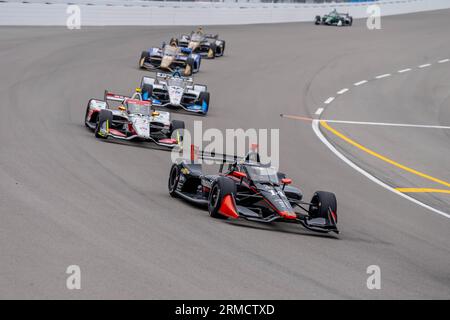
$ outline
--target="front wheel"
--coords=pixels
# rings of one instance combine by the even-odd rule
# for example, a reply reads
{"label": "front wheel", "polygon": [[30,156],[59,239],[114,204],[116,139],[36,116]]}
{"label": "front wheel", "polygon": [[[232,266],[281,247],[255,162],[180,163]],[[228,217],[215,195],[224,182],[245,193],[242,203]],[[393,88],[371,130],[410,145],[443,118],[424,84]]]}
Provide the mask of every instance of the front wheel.
{"label": "front wheel", "polygon": [[198,99],[199,104],[202,106],[202,114],[205,115],[208,113],[210,102],[210,96],[209,92],[201,92]]}
{"label": "front wheel", "polygon": [[316,16],[315,21],[315,25],[319,25],[321,21],[321,17],[320,16]]}
{"label": "front wheel", "polygon": [[85,126],[88,128],[90,128],[88,124],[88,117],[90,109],[90,100],[86,108],[85,117]]}
{"label": "front wheel", "polygon": [[335,194],[333,193],[322,191],[316,191],[311,200],[311,204],[309,212],[309,216],[314,219],[315,218],[322,218],[329,222],[332,222],[333,224],[337,224],[337,203]]}
{"label": "front wheel", "polygon": [[183,132],[185,128],[185,124],[184,121],[176,120],[174,120],[171,122],[170,131],[171,138],[176,139],[178,144],[182,144],[181,143],[183,140]]}
{"label": "front wheel", "polygon": [[222,43],[221,50],[220,48],[221,52],[220,50],[220,56],[224,56],[225,46],[226,44],[224,40]]}
{"label": "front wheel", "polygon": [[209,195],[208,206],[209,215],[214,218],[221,219],[226,219],[228,218],[219,212],[219,211],[224,200],[226,196],[231,196],[232,200],[236,191],[236,185],[232,179],[225,177],[219,177],[213,184]]}
{"label": "front wheel", "polygon": [[107,138],[109,133],[109,129],[112,123],[113,119],[113,115],[111,111],[109,110],[101,110],[99,115],[98,118],[97,124],[94,133],[95,133],[95,137],[101,139],[105,139]]}
{"label": "front wheel", "polygon": [[177,164],[173,164],[169,175],[168,185],[169,193],[172,197],[176,197],[176,192],[178,185],[180,177],[180,170],[178,165]]}
{"label": "front wheel", "polygon": [[138,64],[140,69],[144,68],[144,64],[146,60],[150,57],[150,53],[147,51],[143,51],[141,54],[140,61],[139,59],[139,64]]}

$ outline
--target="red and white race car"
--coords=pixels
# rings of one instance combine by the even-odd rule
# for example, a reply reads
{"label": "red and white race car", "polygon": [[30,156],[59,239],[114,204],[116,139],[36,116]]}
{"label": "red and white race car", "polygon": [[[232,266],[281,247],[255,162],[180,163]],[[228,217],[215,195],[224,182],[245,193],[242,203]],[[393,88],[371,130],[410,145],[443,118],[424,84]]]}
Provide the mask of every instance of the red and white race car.
{"label": "red and white race car", "polygon": [[[157,145],[169,148],[181,147],[182,142],[183,132],[185,125],[183,121],[175,120],[170,120],[170,112],[157,111],[152,108],[151,101],[143,101],[139,88],[131,97],[120,95],[105,91],[104,100],[91,99],[87,105],[85,117],[85,125],[95,133],[95,137],[102,139],[106,139],[110,137],[123,140],[136,140],[153,142]],[[113,105],[115,101],[116,106]]]}

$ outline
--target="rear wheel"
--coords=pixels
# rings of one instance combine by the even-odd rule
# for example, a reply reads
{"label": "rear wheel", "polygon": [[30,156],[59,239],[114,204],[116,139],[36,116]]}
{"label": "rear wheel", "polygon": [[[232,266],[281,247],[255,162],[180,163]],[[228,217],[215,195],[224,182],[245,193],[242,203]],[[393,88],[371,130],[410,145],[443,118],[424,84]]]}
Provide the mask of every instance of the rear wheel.
{"label": "rear wheel", "polygon": [[150,53],[148,51],[144,51],[141,53],[141,57],[139,61],[139,68],[143,68],[144,66],[144,62],[150,57]]}
{"label": "rear wheel", "polygon": [[309,212],[309,216],[312,218],[323,218],[327,220],[330,218],[329,214],[329,210],[332,211],[331,215],[334,220],[335,225],[337,222],[337,203],[336,198],[334,193],[327,192],[323,191],[317,191],[313,196],[311,200],[311,204]]}
{"label": "rear wheel", "polygon": [[101,139],[105,139],[108,137],[109,129],[110,125],[112,124],[113,118],[112,112],[109,110],[101,110],[99,114],[97,124],[94,133],[95,133],[95,137]]}
{"label": "rear wheel", "polygon": [[180,176],[180,170],[178,165],[176,164],[174,164],[171,169],[169,176],[168,185],[169,193],[172,197],[176,197],[176,192],[175,192],[177,188]]}
{"label": "rear wheel", "polygon": [[208,207],[209,215],[214,218],[221,219],[227,219],[227,217],[223,215],[219,212],[220,207],[225,196],[230,195],[233,197],[236,192],[236,186],[233,180],[229,178],[225,177],[219,177],[213,184],[210,193],[208,203]]}

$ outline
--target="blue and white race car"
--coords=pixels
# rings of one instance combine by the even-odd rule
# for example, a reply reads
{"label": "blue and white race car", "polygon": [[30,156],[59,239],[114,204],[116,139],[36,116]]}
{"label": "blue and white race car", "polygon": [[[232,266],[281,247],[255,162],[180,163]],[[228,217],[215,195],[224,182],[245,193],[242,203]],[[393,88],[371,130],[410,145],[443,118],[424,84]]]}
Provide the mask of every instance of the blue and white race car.
{"label": "blue and white race car", "polygon": [[183,77],[180,71],[177,70],[171,74],[163,73],[157,73],[155,78],[149,77],[143,77],[141,83],[140,89],[143,100],[151,100],[154,107],[167,107],[180,108],[188,112],[192,112],[202,115],[206,115],[209,109],[210,99],[210,94],[207,90],[207,85],[195,84],[194,85],[192,77]]}
{"label": "blue and white race car", "polygon": [[163,43],[162,48],[151,48],[147,51],[142,52],[139,62],[139,68],[151,70],[159,69],[172,72],[178,68],[182,70],[184,76],[189,76],[199,71],[201,62],[201,56],[198,54],[194,54],[191,49],[187,48],[177,47],[176,40],[172,39],[169,45]]}

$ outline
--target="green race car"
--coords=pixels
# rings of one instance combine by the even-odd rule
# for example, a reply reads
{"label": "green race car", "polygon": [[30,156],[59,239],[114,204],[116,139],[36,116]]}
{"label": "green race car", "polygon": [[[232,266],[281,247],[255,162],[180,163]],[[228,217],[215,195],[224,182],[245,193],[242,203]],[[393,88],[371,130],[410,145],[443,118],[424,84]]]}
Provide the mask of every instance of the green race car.
{"label": "green race car", "polygon": [[344,26],[351,26],[353,22],[353,18],[348,13],[346,14],[338,13],[336,9],[335,9],[330,13],[328,14],[323,16],[317,15],[315,19],[315,24],[318,25],[325,25]]}

